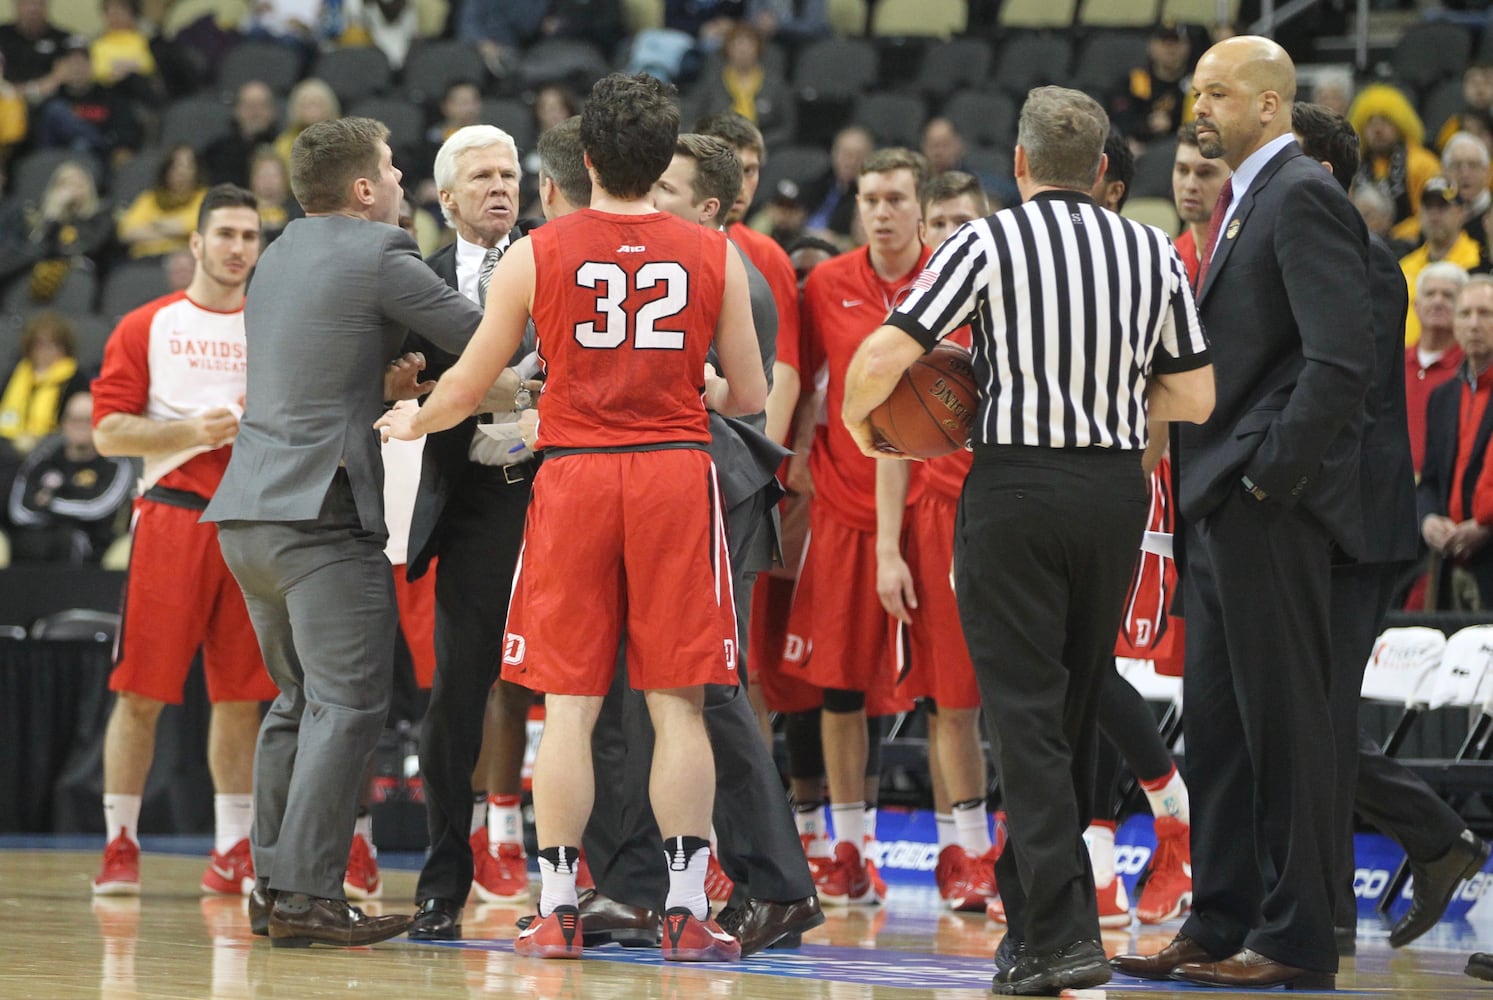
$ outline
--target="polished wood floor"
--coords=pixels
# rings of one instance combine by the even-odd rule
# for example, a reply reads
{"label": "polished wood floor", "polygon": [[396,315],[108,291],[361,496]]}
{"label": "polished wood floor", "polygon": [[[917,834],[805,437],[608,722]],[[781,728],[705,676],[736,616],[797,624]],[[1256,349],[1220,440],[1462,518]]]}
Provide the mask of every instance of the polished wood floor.
{"label": "polished wood floor", "polygon": [[[991,954],[1001,930],[981,917],[941,914],[932,889],[893,887],[890,906],[832,914],[824,927],[807,936],[802,952],[773,952],[730,966],[664,966],[655,953],[602,949],[582,962],[547,962],[517,958],[510,950],[518,909],[479,906],[468,908],[461,945],[425,946],[398,940],[365,950],[276,950],[250,935],[242,899],[200,897],[197,888],[205,858],[147,852],[143,864],[144,893],[139,899],[92,899],[88,888],[99,857],[92,851],[0,849],[0,999],[98,998],[102,1000],[279,1000],[506,997],[642,1000],[906,1000],[974,998],[988,990]],[[1493,998],[1493,987],[1462,975],[1467,952],[1493,947],[1493,918],[1474,915],[1474,923],[1436,929],[1426,941],[1397,953],[1387,948],[1382,926],[1361,924],[1358,957],[1343,964],[1338,993],[1434,999]],[[1123,1000],[1196,994],[1222,999],[1228,992],[1144,984],[1121,979],[1104,991]],[[1161,947],[1175,927],[1106,935],[1110,951]],[[385,869],[385,899],[370,910],[408,905],[415,874]]]}

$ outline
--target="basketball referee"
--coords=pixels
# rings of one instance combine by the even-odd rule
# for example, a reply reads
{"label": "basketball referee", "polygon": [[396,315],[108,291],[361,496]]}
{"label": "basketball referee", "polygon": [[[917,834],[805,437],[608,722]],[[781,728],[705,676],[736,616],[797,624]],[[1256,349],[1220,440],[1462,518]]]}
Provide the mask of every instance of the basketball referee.
{"label": "basketball referee", "polygon": [[1164,233],[1097,207],[1087,193],[1103,169],[1107,116],[1095,101],[1078,91],[1046,86],[1030,93],[1020,116],[1014,171],[1025,203],[962,226],[933,256],[908,299],[861,345],[850,366],[842,417],[864,451],[875,456],[868,417],[919,355],[961,325],[971,324],[979,404],[972,434],[974,457],[955,523],[955,580],[962,624],[970,646],[1009,818],[1010,842],[996,867],[1010,928],[996,955],[996,994],[1043,994],[1103,984],[1111,975],[1100,941],[1092,877],[1081,838],[1093,783],[1099,665],[1111,653],[1147,512],[1147,485],[1140,465],[1150,419],[1200,422],[1210,416],[1214,394],[1212,367],[1183,266]]}

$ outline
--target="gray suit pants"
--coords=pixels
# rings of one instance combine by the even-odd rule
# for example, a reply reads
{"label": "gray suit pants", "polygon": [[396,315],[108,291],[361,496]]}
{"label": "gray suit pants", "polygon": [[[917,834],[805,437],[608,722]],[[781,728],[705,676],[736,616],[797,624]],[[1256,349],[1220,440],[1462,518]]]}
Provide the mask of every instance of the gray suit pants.
{"label": "gray suit pants", "polygon": [[346,476],[338,473],[317,520],[312,522],[225,522],[218,527],[224,559],[241,586],[269,673],[280,689],[260,729],[254,772],[255,817],[250,838],[259,883],[278,890],[340,900],[363,774],[386,719],[391,696],[396,619],[391,568],[383,552],[384,536],[362,530]]}

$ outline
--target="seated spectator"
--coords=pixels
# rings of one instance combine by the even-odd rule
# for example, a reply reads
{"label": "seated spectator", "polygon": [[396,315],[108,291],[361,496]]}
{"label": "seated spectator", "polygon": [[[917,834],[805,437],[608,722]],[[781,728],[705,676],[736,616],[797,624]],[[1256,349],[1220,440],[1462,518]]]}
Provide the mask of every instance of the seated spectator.
{"label": "seated spectator", "polygon": [[209,184],[231,183],[248,187],[250,161],[259,147],[275,142],[277,119],[275,97],[269,86],[262,81],[252,80],[241,85],[237,92],[233,109],[234,131],[214,141],[205,148],[203,160]]}
{"label": "seated spectator", "polygon": [[726,110],[733,111],[757,125],[769,150],[792,143],[797,121],[794,95],[779,74],[766,68],[762,61],[764,40],[759,30],[748,21],[736,21],[727,28],[722,49],[724,58],[718,73],[708,73],[700,80],[691,96],[694,119]]}
{"label": "seated spectator", "polygon": [[1311,93],[1311,101],[1324,106],[1345,118],[1347,118],[1354,94],[1354,79],[1351,71],[1344,69],[1328,68],[1318,74],[1313,85]]}
{"label": "seated spectator", "polygon": [[791,179],[785,178],[779,181],[765,208],[768,235],[785,249],[804,235],[804,221],[806,217],[806,210],[800,195],[799,185]]}
{"label": "seated spectator", "polygon": [[55,64],[68,39],[68,33],[48,20],[47,0],[15,0],[16,21],[0,26],[0,55],[4,61],[4,79],[20,87],[30,104],[37,104],[54,94],[61,82],[55,71]]}
{"label": "seated spectator", "polygon": [[190,234],[196,229],[198,210],[206,191],[200,172],[196,155],[191,146],[182,144],[171,148],[163,159],[154,186],[138,195],[118,221],[118,237],[133,260],[164,255],[188,246]]}
{"label": "seated spectator", "polygon": [[261,245],[266,246],[281,233],[289,222],[304,216],[303,211],[291,192],[288,169],[273,148],[265,147],[252,160],[250,189],[257,197],[261,228]]}
{"label": "seated spectator", "polygon": [[746,11],[746,0],[664,0],[664,28],[681,32],[692,37],[703,52],[710,53],[721,48],[732,26],[744,18]]}
{"label": "seated spectator", "polygon": [[1444,122],[1436,138],[1435,148],[1444,152],[1448,140],[1455,134],[1466,129],[1465,120],[1469,113],[1480,115],[1485,121],[1493,112],[1493,63],[1478,61],[1468,66],[1464,71],[1462,82],[1462,107]]}
{"label": "seated spectator", "polygon": [[[1493,548],[1489,548],[1490,528],[1476,520],[1475,491],[1486,463],[1487,442],[1493,429],[1493,406],[1487,405],[1493,384],[1493,278],[1481,275],[1470,278],[1457,295],[1453,323],[1455,337],[1465,356],[1458,375],[1432,391],[1427,405],[1425,454],[1416,496],[1423,540],[1432,551],[1442,556],[1433,610],[1486,608],[1493,605]],[[1481,414],[1475,423],[1463,416],[1468,413]]]}
{"label": "seated spectator", "polygon": [[555,38],[569,38],[587,42],[609,56],[619,40],[627,34],[620,0],[549,0],[545,16],[540,21],[538,39]]}
{"label": "seated spectator", "polygon": [[149,40],[140,28],[139,21],[140,13],[139,0],[104,0],[103,10],[106,27],[104,33],[92,42],[90,54],[95,80],[107,87],[118,88],[135,99],[151,103],[159,102],[161,94],[156,64],[152,54]]}
{"label": "seated spectator", "polygon": [[1396,239],[1413,239],[1418,226],[1417,216],[1420,206],[1420,192],[1426,183],[1441,171],[1437,156],[1424,146],[1424,124],[1403,92],[1391,85],[1380,83],[1365,87],[1354,100],[1348,116],[1362,143],[1362,158],[1358,182],[1376,184],[1384,190],[1394,207],[1395,223],[1391,230]]}
{"label": "seated spectator", "polygon": [[287,46],[300,54],[308,64],[323,39],[322,27],[323,7],[322,0],[255,0],[244,23],[244,35],[250,39],[274,42]]}
{"label": "seated spectator", "polygon": [[[29,111],[27,102],[20,89],[8,81],[0,79],[0,161],[8,160],[12,151],[27,135]],[[0,74],[4,70],[3,56],[0,56]]]}
{"label": "seated spectator", "polygon": [[92,397],[87,391],[74,393],[67,399],[61,422],[61,433],[46,438],[25,458],[11,487],[7,507],[13,562],[55,562],[75,564],[97,562],[121,531],[133,490],[134,470],[128,458],[101,456],[94,447],[91,423]]}
{"label": "seated spectator", "polygon": [[341,12],[343,20],[337,44],[345,46],[373,46],[379,49],[396,72],[402,68],[419,30],[417,11],[413,0],[342,0]]}
{"label": "seated spectator", "polygon": [[800,195],[808,209],[804,230],[811,233],[827,231],[841,237],[849,237],[856,215],[857,182],[862,164],[875,147],[873,135],[863,126],[853,125],[840,130],[831,145],[831,169],[819,178],[806,182],[801,186]]}
{"label": "seated spectator", "polygon": [[1134,68],[1112,91],[1108,104],[1112,125],[1131,140],[1137,154],[1153,141],[1171,138],[1182,123],[1192,118],[1192,103],[1190,90],[1191,48],[1187,30],[1173,23],[1161,23],[1153,30],[1148,40],[1146,65]]}
{"label": "seated spectator", "polygon": [[800,293],[809,275],[817,265],[841,253],[841,248],[834,243],[812,236],[804,236],[787,245],[786,250],[794,267]]}
{"label": "seated spectator", "polygon": [[[427,129],[421,141],[410,151],[409,166],[400,165],[409,180],[425,181],[431,178],[436,154],[447,138],[459,129],[482,122],[482,93],[477,83],[469,80],[457,80],[448,85],[439,105],[440,118]],[[396,149],[396,163],[401,160]]]}
{"label": "seated spectator", "polygon": [[337,118],[342,114],[339,101],[329,85],[315,77],[300,81],[290,92],[286,106],[284,131],[274,140],[274,148],[288,166],[294,141],[305,128],[312,124]]}
{"label": "seated spectator", "polygon": [[27,281],[31,303],[49,303],[75,266],[96,269],[103,263],[115,229],[110,206],[99,198],[92,172],[71,159],[56,166],[39,202],[22,205],[16,218],[6,226],[5,243],[0,249],[0,277]]}
{"label": "seated spectator", "polygon": [[88,389],[88,375],[79,371],[75,331],[67,319],[57,312],[45,311],[31,315],[23,328],[20,346],[21,356],[10,373],[0,394],[0,436],[21,452],[30,451],[40,439],[57,431],[64,403],[71,394]]}
{"label": "seated spectator", "polygon": [[68,40],[56,64],[60,83],[54,95],[39,108],[35,124],[37,145],[48,148],[65,148],[89,152],[106,162],[118,163],[140,148],[143,140],[143,126],[129,95],[116,88],[103,85],[95,79],[87,42],[75,37]]}
{"label": "seated spectator", "polygon": [[829,21],[827,0],[747,0],[746,17],[754,24],[764,37],[794,47],[829,35],[831,31]]}
{"label": "seated spectator", "polygon": [[1414,346],[1420,337],[1420,325],[1414,308],[1417,277],[1428,264],[1444,260],[1452,262],[1470,272],[1477,268],[1481,261],[1481,246],[1463,231],[1463,201],[1455,187],[1447,178],[1438,176],[1427,182],[1421,192],[1419,220],[1424,241],[1420,247],[1401,258],[1401,267],[1410,290],[1410,311],[1407,319],[1406,346]]}
{"label": "seated spectator", "polygon": [[196,263],[195,258],[190,249],[176,250],[162,258],[162,266],[165,274],[167,288],[169,292],[185,291],[194,276]]}
{"label": "seated spectator", "polygon": [[1484,219],[1493,205],[1493,197],[1489,188],[1493,178],[1493,165],[1488,148],[1481,140],[1469,133],[1458,132],[1452,135],[1444,145],[1441,158],[1442,172],[1455,186],[1462,198],[1464,211],[1463,230],[1484,249],[1483,254],[1486,260],[1489,256],[1486,247],[1488,242]]}
{"label": "seated spectator", "polygon": [[537,36],[548,6],[548,0],[504,0],[500,3],[462,2],[456,18],[456,34],[459,39],[476,47],[492,76],[501,79],[509,75],[516,67],[524,50]]}
{"label": "seated spectator", "polygon": [[1413,242],[1396,238],[1393,234],[1394,216],[1393,204],[1382,188],[1374,184],[1357,183],[1352,187],[1351,200],[1363,218],[1369,231],[1385,241],[1397,258],[1409,253],[1416,247]]}
{"label": "seated spectator", "polygon": [[1468,279],[1467,271],[1455,264],[1445,260],[1427,265],[1419,274],[1414,285],[1414,312],[1418,319],[1421,333],[1417,343],[1405,349],[1405,380],[1408,426],[1414,471],[1419,475],[1425,457],[1426,439],[1426,407],[1431,392],[1454,376],[1462,364],[1463,352],[1455,337],[1453,319],[1457,296]]}

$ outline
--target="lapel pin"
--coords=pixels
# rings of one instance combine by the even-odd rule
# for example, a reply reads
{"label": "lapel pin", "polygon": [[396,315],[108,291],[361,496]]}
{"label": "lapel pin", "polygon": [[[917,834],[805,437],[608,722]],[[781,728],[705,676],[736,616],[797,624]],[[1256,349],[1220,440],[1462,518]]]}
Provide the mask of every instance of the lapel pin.
{"label": "lapel pin", "polygon": [[1231,240],[1235,238],[1240,230],[1242,225],[1241,220],[1235,219],[1230,222],[1225,234],[1225,238]]}

